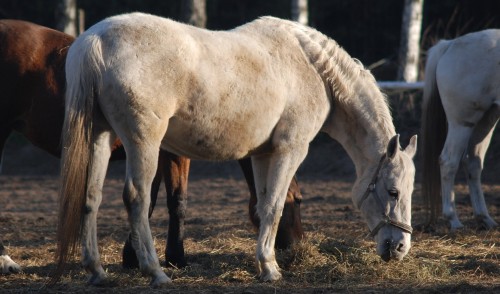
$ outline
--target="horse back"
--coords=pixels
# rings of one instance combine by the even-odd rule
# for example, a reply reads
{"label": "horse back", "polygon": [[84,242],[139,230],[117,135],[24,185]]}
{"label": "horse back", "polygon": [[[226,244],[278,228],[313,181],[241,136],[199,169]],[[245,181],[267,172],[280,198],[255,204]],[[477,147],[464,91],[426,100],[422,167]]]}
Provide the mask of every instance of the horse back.
{"label": "horse back", "polygon": [[0,86],[2,93],[0,97],[0,128],[14,129],[22,133],[35,145],[54,154],[59,153],[59,138],[62,125],[64,109],[64,87],[65,83],[64,70],[65,59],[68,47],[73,42],[73,37],[51,29],[28,22],[17,20],[0,20],[0,77],[1,75]]}
{"label": "horse back", "polygon": [[[103,85],[98,104],[109,113],[122,113],[129,112],[131,116],[137,115],[126,105],[134,105],[151,113],[150,133],[157,125],[169,125],[161,145],[167,150],[193,158],[204,158],[209,154],[215,160],[234,159],[260,152],[267,152],[278,145],[292,146],[288,140],[297,139],[311,140],[321,127],[330,108],[327,90],[322,79],[306,58],[297,39],[285,30],[259,22],[253,22],[228,32],[216,32],[192,27],[169,20],[142,14],[131,14],[107,19],[88,30],[81,43],[96,36],[100,37],[104,64]],[[122,139],[127,134],[117,132]],[[154,123],[159,118],[162,122]]]}
{"label": "horse back", "polygon": [[[442,99],[451,99],[449,107],[453,107],[455,97],[462,97],[467,100],[461,102],[463,102],[471,104],[475,102],[480,104],[487,109],[491,100],[496,100],[500,99],[500,86],[497,85],[500,78],[500,72],[499,68],[500,60],[500,29],[490,29],[464,35],[449,42],[448,48],[439,61],[436,73],[437,85],[441,93]],[[442,101],[446,104],[449,101]]]}

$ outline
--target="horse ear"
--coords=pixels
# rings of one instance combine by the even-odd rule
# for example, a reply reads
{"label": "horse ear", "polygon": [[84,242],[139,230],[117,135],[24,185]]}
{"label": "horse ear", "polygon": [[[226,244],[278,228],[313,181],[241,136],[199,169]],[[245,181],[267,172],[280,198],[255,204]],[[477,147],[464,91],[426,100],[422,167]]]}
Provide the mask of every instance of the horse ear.
{"label": "horse ear", "polygon": [[405,148],[405,152],[412,158],[415,156],[417,149],[417,135],[415,135],[411,137],[409,145]]}
{"label": "horse ear", "polygon": [[393,159],[397,153],[400,149],[399,139],[400,135],[398,134],[389,140],[391,141],[389,141],[386,153],[388,158]]}

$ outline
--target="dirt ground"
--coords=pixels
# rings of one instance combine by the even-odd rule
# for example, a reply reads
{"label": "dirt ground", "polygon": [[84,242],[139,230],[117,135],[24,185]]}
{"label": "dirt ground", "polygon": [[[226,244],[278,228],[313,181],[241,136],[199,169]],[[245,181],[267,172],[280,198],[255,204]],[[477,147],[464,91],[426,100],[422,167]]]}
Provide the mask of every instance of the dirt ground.
{"label": "dirt ground", "polygon": [[[304,198],[302,205],[302,218],[307,239],[298,249],[278,251],[278,261],[283,269],[283,281],[275,283],[261,283],[255,278],[254,253],[256,234],[250,224],[247,214],[248,191],[241,172],[236,162],[222,163],[193,162],[190,175],[188,209],[185,244],[189,266],[181,269],[165,267],[165,271],[173,280],[173,285],[157,291],[148,287],[149,280],[136,270],[123,270],[120,265],[122,245],[127,236],[127,216],[121,200],[124,162],[112,163],[105,186],[103,202],[100,209],[98,222],[101,257],[104,266],[115,283],[111,287],[98,288],[85,285],[87,277],[76,259],[70,270],[59,284],[51,288],[43,288],[50,271],[54,268],[55,232],[57,214],[58,160],[26,144],[19,137],[9,141],[0,182],[0,236],[8,248],[11,257],[24,268],[21,274],[0,276],[0,292],[18,293],[43,291],[52,293],[87,292],[107,292],[142,293],[149,292],[186,293],[296,293],[367,292],[371,293],[394,292],[468,293],[475,292],[500,292],[500,230],[487,231],[481,230],[475,226],[464,183],[458,185],[458,206],[466,229],[456,234],[448,234],[443,220],[435,233],[416,232],[413,236],[413,247],[408,257],[401,262],[384,263],[375,255],[375,243],[366,236],[368,230],[358,211],[354,210],[350,198],[350,191],[354,176],[354,168],[338,145],[317,140],[311,147],[311,152],[297,175]],[[165,238],[168,221],[164,191],[159,197],[157,208],[150,222],[160,261],[164,261]],[[486,200],[493,218],[500,222],[500,182],[489,181],[485,186]],[[413,226],[423,221],[423,213],[419,197],[420,182],[416,181],[414,197]]]}

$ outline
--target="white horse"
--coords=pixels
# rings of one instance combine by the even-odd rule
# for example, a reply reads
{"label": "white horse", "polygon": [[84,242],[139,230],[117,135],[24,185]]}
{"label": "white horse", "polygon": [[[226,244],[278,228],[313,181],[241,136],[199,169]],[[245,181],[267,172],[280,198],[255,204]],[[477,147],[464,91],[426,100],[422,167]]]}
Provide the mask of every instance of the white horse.
{"label": "white horse", "polygon": [[411,235],[411,197],[415,172],[412,158],[416,151],[416,137],[412,138],[406,150],[401,150],[385,97],[378,88],[373,76],[333,41],[315,30],[293,22],[266,16],[230,31],[215,32],[190,26],[147,14],[133,13],[108,18],[90,28],[73,43],[67,56],[67,104],[63,143],[65,150],[63,157],[60,217],[58,233],[58,270],[53,277],[56,281],[81,236],[83,248],[83,265],[92,275],[89,282],[96,284],[103,282],[106,276],[99,259],[96,231],[96,216],[111,145],[117,135],[122,141],[127,154],[126,182],[123,197],[129,216],[133,246],[137,253],[141,270],[152,277],[152,287],[171,282],[161,268],[154,248],[147,216],[150,186],[156,169],[158,149],[163,148],[195,159],[224,160],[251,157],[258,196],[257,214],[261,220],[256,252],[257,269],[261,280],[268,281],[278,280],[282,276],[275,258],[274,241],[288,186],[299,165],[307,154],[309,144],[319,131],[324,131],[344,145],[356,165],[357,179],[353,188],[353,201],[360,209],[377,243],[377,252],[384,260],[401,259],[409,252]]}
{"label": "white horse", "polygon": [[7,255],[7,251],[4,246],[0,238],[0,274],[6,274],[17,273],[21,271],[21,266],[12,260],[8,254]]}
{"label": "white horse", "polygon": [[484,158],[491,139],[492,133],[500,115],[500,30],[491,29],[465,35],[453,40],[443,40],[429,50],[426,66],[422,124],[423,146],[423,178],[422,189],[425,202],[430,210],[430,222],[435,222],[442,204],[442,213],[450,223],[452,231],[463,227],[457,216],[453,188],[455,176],[461,161],[467,174],[470,196],[475,217],[487,228],[497,227],[497,223],[490,217],[485,202],[480,181]]}

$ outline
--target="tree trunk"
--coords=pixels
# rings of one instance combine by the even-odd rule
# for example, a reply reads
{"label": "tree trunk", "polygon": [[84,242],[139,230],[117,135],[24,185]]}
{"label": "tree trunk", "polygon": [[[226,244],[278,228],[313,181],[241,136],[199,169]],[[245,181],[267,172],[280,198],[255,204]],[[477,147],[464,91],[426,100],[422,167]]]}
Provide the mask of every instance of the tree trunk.
{"label": "tree trunk", "polygon": [[305,25],[308,25],[308,0],[291,0],[291,19]]}
{"label": "tree trunk", "polygon": [[56,14],[57,25],[56,29],[57,29],[65,33],[77,37],[77,5],[76,0],[60,0],[60,1],[57,7]]}
{"label": "tree trunk", "polygon": [[206,27],[207,16],[206,15],[206,0],[181,0],[181,14],[180,18],[182,22],[203,28]]}
{"label": "tree trunk", "polygon": [[397,78],[398,80],[402,80],[408,82],[413,82],[417,81],[418,75],[418,68],[420,49],[420,39],[422,23],[422,12],[424,0],[405,0],[402,23],[400,47],[398,60],[399,64]]}

